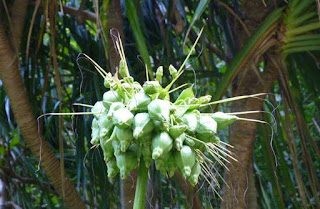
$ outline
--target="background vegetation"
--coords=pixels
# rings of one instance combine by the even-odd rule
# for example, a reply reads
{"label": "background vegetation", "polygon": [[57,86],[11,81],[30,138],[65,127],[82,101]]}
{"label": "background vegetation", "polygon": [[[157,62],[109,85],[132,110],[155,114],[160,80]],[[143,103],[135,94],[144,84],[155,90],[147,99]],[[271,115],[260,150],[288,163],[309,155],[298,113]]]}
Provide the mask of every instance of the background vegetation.
{"label": "background vegetation", "polygon": [[[91,0],[2,0],[0,6],[0,203],[4,208],[131,208],[134,194],[135,172],[125,182],[117,178],[113,181],[108,180],[101,150],[90,145],[92,115],[58,117],[48,116],[36,119],[44,113],[57,112],[86,112],[89,108],[72,105],[76,103],[94,104],[104,92],[103,81],[89,61],[78,53],[85,53],[106,70],[115,74],[119,59],[113,45],[113,35],[120,34],[123,40],[131,75],[140,82],[145,81],[145,65],[151,73],[161,64],[167,70],[170,63],[179,68],[202,27],[204,31],[194,53],[188,61],[185,72],[177,84],[194,83],[197,95],[212,94],[215,100],[227,97],[265,92],[270,93],[267,98],[242,100],[206,110],[211,111],[222,109],[226,112],[257,111],[263,112],[241,116],[267,121],[270,125],[260,125],[250,122],[236,122],[228,131],[220,133],[221,139],[235,146],[232,150],[239,161],[230,163],[228,172],[217,166],[214,174],[223,176],[228,185],[217,188],[222,197],[223,201],[202,181],[197,188],[192,188],[178,174],[169,179],[151,169],[146,208],[320,208],[320,149],[320,113],[320,69],[319,0],[276,0],[272,1],[254,0],[145,0],[109,0],[105,1]],[[165,76],[169,79],[169,73],[165,70]]]}

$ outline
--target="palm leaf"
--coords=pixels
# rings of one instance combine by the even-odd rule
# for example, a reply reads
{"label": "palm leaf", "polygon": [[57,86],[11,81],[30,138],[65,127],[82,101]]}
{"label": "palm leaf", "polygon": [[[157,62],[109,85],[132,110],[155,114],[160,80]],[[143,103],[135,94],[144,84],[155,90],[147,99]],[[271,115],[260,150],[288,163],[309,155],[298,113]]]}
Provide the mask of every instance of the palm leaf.
{"label": "palm leaf", "polygon": [[223,95],[230,83],[235,77],[240,70],[244,65],[249,58],[253,54],[255,50],[267,35],[272,31],[279,21],[282,16],[283,8],[279,8],[270,14],[249,39],[247,42],[237,54],[232,61],[222,79],[219,83],[215,93],[212,100],[219,100]]}

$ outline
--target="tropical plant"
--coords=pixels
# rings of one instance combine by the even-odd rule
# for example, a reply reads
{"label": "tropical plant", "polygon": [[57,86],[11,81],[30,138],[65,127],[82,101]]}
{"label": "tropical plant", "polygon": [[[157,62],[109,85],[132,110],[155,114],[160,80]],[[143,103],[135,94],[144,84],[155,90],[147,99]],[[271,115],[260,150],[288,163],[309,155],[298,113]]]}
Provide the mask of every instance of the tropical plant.
{"label": "tropical plant", "polygon": [[[103,80],[96,72],[88,60],[78,54],[85,53],[113,75],[120,59],[113,45],[113,39],[109,29],[114,28],[118,30],[123,40],[129,72],[140,83],[146,80],[145,65],[149,71],[150,78],[154,75],[156,67],[161,65],[168,70],[170,65],[181,66],[203,26],[204,30],[193,54],[188,59],[183,76],[178,79],[174,87],[187,83],[194,83],[195,96],[211,94],[214,101],[226,97],[263,93],[269,93],[265,99],[252,98],[233,102],[229,105],[212,106],[205,111],[247,112],[243,117],[269,122],[270,126],[244,121],[235,122],[228,131],[222,131],[220,138],[234,147],[232,151],[239,162],[230,161],[227,171],[217,165],[215,175],[224,173],[225,185],[219,192],[223,199],[218,198],[205,181],[201,181],[194,189],[177,173],[172,181],[156,171],[151,165],[146,207],[219,208],[319,208],[319,156],[319,106],[319,28],[318,1],[311,0],[271,1],[254,0],[232,1],[227,0],[143,1],[79,1],[75,0],[45,1],[3,0],[0,4],[0,99],[1,182],[4,186],[4,203],[9,206],[28,208],[44,206],[50,208],[65,206],[71,208],[97,207],[101,208],[132,207],[134,192],[135,175],[125,181],[116,178],[112,181],[108,181],[102,149],[91,146],[91,115],[64,117],[45,116],[36,120],[35,116],[50,113],[88,112],[88,107],[72,105],[76,103],[92,104],[102,100]],[[170,72],[164,70],[163,81],[170,82]]]}

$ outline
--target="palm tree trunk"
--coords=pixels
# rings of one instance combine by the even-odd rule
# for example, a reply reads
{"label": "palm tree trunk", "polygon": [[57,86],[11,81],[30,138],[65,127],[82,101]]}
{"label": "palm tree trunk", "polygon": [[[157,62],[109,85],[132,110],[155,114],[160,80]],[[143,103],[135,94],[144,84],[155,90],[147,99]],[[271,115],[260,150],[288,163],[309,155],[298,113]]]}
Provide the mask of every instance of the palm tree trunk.
{"label": "palm tree trunk", "polygon": [[113,74],[116,72],[116,68],[119,64],[120,60],[120,56],[117,52],[116,48],[110,33],[110,29],[115,29],[118,31],[121,38],[122,43],[124,44],[124,42],[125,38],[123,30],[122,12],[123,12],[120,4],[120,0],[111,0],[110,4],[110,8],[108,11],[108,29],[106,32],[108,42],[108,46],[109,64],[110,70]]}
{"label": "palm tree trunk", "polygon": [[[118,36],[115,32],[119,33],[121,40],[124,45],[125,41],[125,38],[123,30],[122,11],[120,0],[112,0],[109,2],[105,2],[105,4],[110,4],[104,7],[108,11],[102,11],[102,15],[107,13],[108,15],[107,21],[102,22],[105,34],[107,37],[108,51],[105,53],[108,53],[108,57],[110,72],[113,74],[115,74],[120,61],[120,57],[115,46],[114,39],[113,35]],[[121,195],[121,209],[129,209],[133,207],[134,200],[135,196],[136,185],[138,173],[137,168],[131,172],[131,174],[126,179],[122,180],[120,185]],[[109,31],[115,29],[112,34]]]}
{"label": "palm tree trunk", "polygon": [[248,188],[251,188],[248,191],[248,206],[247,208],[251,209],[256,209],[258,208],[257,195],[257,190],[255,186],[255,180],[253,164],[252,162],[248,170]]}
{"label": "palm tree trunk", "polygon": [[15,0],[12,8],[11,15],[12,25],[13,29],[12,34],[12,40],[15,50],[16,53],[18,54],[20,50],[20,44],[24,26],[28,3],[29,3],[29,0]]}
{"label": "palm tree trunk", "polygon": [[[69,208],[85,208],[85,206],[79,195],[71,181],[67,177],[64,181],[64,186],[60,183],[63,182],[61,178],[60,171],[59,162],[50,148],[48,144],[38,132],[36,121],[33,114],[24,84],[21,77],[18,65],[18,57],[11,49],[3,27],[2,22],[0,22],[0,76],[6,92],[9,98],[11,107],[14,114],[15,119],[26,142],[31,151],[39,160],[48,177],[57,191],[59,195],[65,194],[64,199],[65,205]],[[64,188],[64,191],[61,189]]]}
{"label": "palm tree trunk", "polygon": [[[238,161],[238,162],[231,161],[231,165],[229,165],[229,171],[225,173],[225,178],[228,185],[223,187],[223,198],[222,207],[225,209],[230,208],[234,209],[257,208],[256,192],[253,168],[253,153],[257,124],[253,122],[238,121],[230,129],[230,144],[234,147],[233,151]],[[277,77],[277,65],[283,62],[280,54],[274,53],[270,50],[265,50],[257,55],[256,60],[249,63],[241,71],[233,84],[233,96],[242,95],[247,95],[264,92],[268,92]],[[269,13],[275,5],[269,4],[266,8],[261,0],[243,0],[241,9],[246,18],[244,21],[250,32],[254,31]],[[239,101],[232,103],[231,112],[237,112],[253,110],[262,110],[264,99],[248,99]],[[236,29],[240,45],[244,44],[248,37],[243,31],[243,27],[239,25]],[[265,67],[264,72],[260,73],[258,65],[264,56]],[[251,114],[249,117],[253,119],[259,119],[259,114]]]}
{"label": "palm tree trunk", "polygon": [[[254,206],[256,201],[256,197],[254,193],[255,187],[253,179],[253,172],[252,168],[253,158],[253,151],[256,134],[257,123],[253,122],[238,121],[230,128],[230,144],[235,147],[232,150],[239,162],[232,161],[228,171],[225,176],[226,181],[229,187],[225,186],[223,187],[224,195],[222,204],[223,208],[241,209],[248,208],[249,205]],[[244,81],[246,82],[240,82],[240,86],[237,86],[235,95],[245,95],[259,93],[268,91],[275,80],[277,76],[277,71],[276,66],[266,60],[267,64],[265,71],[260,79],[257,75],[257,69],[251,66],[248,66],[249,69],[243,74],[241,76],[240,80]],[[261,110],[264,102],[263,99],[249,99],[240,101],[234,102],[232,106],[232,112],[236,112],[254,110]],[[281,55],[276,55],[268,56],[268,59],[281,59]],[[253,119],[259,119],[259,114],[251,114],[249,117]],[[263,84],[260,80],[266,81]]]}

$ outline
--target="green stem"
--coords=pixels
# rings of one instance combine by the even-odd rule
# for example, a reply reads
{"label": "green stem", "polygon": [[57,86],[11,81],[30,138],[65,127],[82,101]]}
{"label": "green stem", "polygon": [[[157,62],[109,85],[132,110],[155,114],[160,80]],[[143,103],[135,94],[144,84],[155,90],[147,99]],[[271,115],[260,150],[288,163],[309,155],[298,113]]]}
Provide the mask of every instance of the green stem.
{"label": "green stem", "polygon": [[142,209],[145,207],[146,195],[146,191],[148,180],[148,169],[145,165],[143,158],[141,158],[141,159],[138,172],[138,177],[136,187],[134,203],[133,209]]}
{"label": "green stem", "polygon": [[320,27],[320,23],[318,22],[312,22],[314,23],[310,23],[299,27],[288,31],[285,33],[286,37],[291,37],[299,35],[304,33],[309,32],[313,30],[319,29]]}

